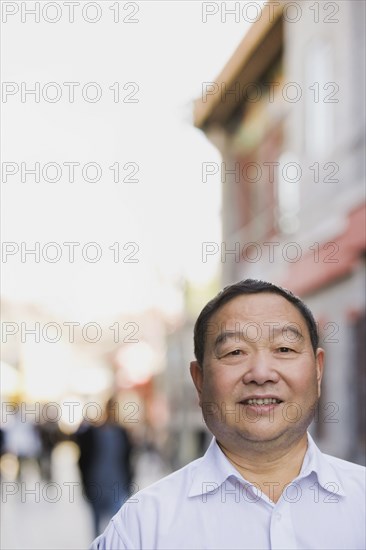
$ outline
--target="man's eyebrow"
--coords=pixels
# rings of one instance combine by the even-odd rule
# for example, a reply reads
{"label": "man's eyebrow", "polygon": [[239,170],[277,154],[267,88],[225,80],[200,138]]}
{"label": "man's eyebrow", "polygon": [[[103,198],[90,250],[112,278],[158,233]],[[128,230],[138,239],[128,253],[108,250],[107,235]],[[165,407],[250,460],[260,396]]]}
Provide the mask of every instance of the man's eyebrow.
{"label": "man's eyebrow", "polygon": [[[295,343],[297,341],[303,341],[304,337],[299,329],[293,324],[288,324],[281,327],[271,327],[269,326],[260,330],[267,332],[266,336],[268,336],[270,341],[277,337],[281,336],[286,339],[291,343]],[[249,341],[254,341],[246,335],[244,330],[240,331],[237,330],[229,331],[226,330],[217,335],[214,342],[214,350],[227,340],[235,340],[235,342],[239,342],[240,340]],[[295,338],[286,338],[288,332],[294,335]]]}
{"label": "man's eyebrow", "polygon": [[244,335],[239,331],[222,331],[216,338],[214,342],[214,348],[216,348],[221,344],[227,339],[235,339],[237,342],[244,338]]}

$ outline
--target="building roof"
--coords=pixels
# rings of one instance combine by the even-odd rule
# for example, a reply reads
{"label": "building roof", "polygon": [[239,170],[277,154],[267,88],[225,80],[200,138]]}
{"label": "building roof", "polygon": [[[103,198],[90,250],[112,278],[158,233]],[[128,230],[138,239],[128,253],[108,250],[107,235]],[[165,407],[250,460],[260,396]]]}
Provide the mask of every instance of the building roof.
{"label": "building roof", "polygon": [[222,99],[221,90],[234,90],[235,86],[240,92],[245,90],[248,85],[258,80],[268,67],[280,53],[283,41],[282,37],[283,27],[282,22],[283,2],[269,2],[264,7],[260,17],[250,28],[236,50],[214,82],[212,88],[212,93],[203,95],[194,102],[194,125],[203,130],[214,124],[223,124],[231,115],[238,103],[237,99],[238,94],[225,93]]}

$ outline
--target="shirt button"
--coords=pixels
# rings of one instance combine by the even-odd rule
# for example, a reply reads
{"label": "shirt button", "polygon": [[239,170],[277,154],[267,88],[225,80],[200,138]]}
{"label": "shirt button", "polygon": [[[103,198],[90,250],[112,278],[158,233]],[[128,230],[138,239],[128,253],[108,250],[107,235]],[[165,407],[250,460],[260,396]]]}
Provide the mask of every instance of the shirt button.
{"label": "shirt button", "polygon": [[282,517],[281,513],[276,513],[276,520],[280,521]]}

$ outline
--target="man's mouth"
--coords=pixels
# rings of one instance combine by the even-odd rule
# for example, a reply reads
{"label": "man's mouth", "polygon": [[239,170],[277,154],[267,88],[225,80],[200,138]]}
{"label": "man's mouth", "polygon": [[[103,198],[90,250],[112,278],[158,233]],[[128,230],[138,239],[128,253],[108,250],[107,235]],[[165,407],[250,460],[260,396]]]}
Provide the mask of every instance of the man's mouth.
{"label": "man's mouth", "polygon": [[274,405],[282,403],[282,400],[275,398],[270,398],[272,397],[268,398],[250,398],[242,401],[239,403],[246,405],[255,405],[259,406],[268,405]]}

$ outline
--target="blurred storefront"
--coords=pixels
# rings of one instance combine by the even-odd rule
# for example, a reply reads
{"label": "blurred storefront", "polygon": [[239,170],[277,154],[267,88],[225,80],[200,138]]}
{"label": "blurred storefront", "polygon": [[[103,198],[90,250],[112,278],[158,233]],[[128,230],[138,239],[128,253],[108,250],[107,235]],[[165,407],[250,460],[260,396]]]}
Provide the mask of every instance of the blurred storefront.
{"label": "blurred storefront", "polygon": [[207,161],[202,166],[203,181],[209,186],[210,173],[221,171],[223,243],[211,243],[210,254],[221,254],[223,285],[248,277],[269,280],[287,287],[304,298],[318,319],[322,345],[327,351],[327,364],[318,418],[312,428],[324,450],[349,460],[364,462],[366,424],[364,409],[366,381],[362,331],[365,326],[365,247],[364,142],[365,118],[363,69],[365,65],[364,30],[365,3],[352,1],[323,4],[319,3],[267,2],[259,18],[252,26],[216,80],[202,85],[202,96],[195,103],[195,123],[222,153],[221,167]]}

